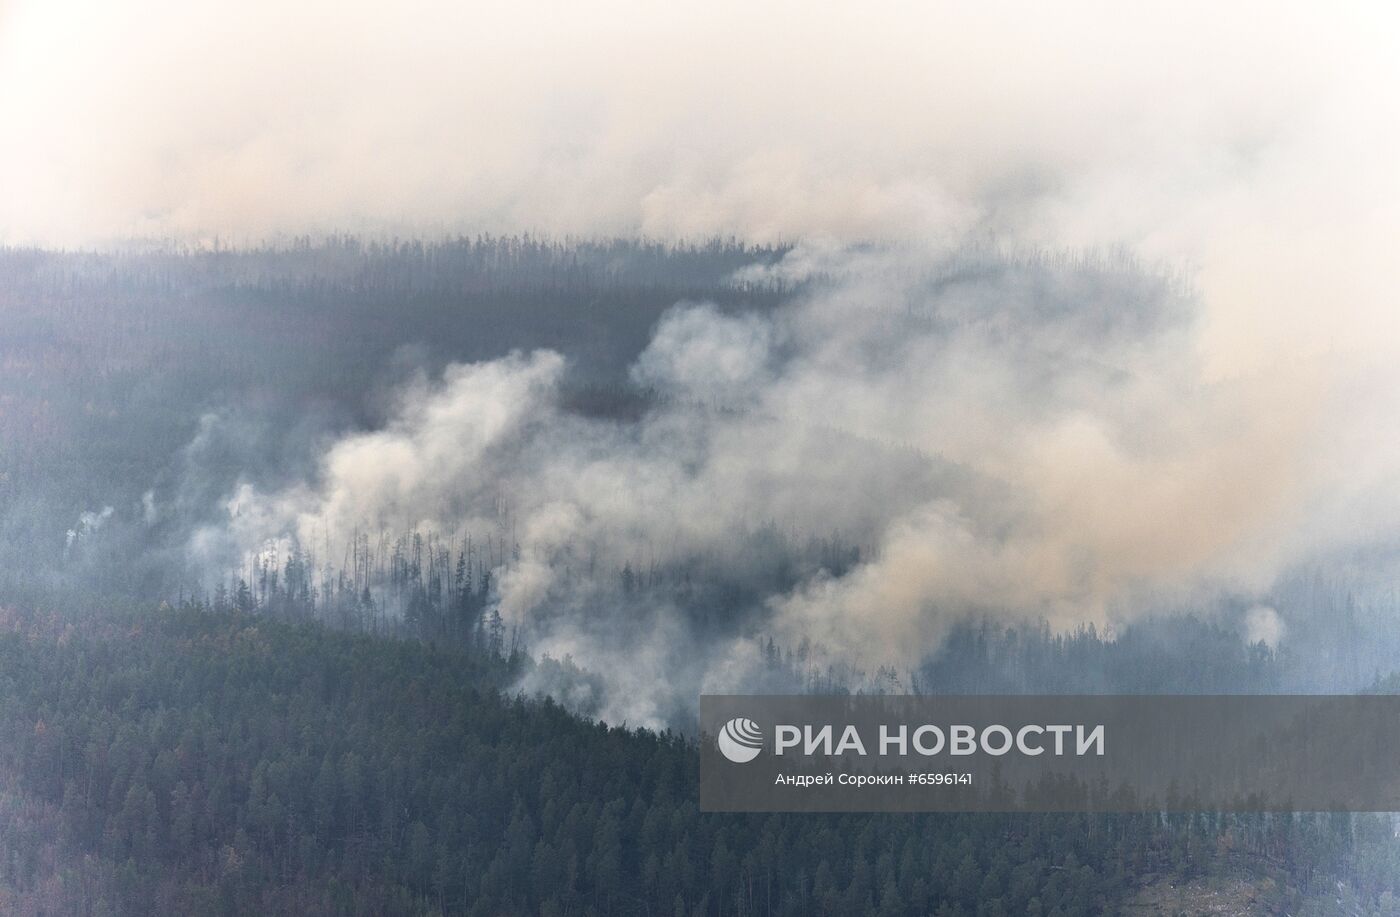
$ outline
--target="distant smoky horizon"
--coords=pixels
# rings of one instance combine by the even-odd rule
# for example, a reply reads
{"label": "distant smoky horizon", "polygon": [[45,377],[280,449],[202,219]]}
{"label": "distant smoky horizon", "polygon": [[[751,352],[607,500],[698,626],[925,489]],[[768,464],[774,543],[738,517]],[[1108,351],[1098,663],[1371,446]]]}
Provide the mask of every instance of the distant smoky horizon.
{"label": "distant smoky horizon", "polygon": [[731,236],[760,243],[902,241],[942,247],[980,238],[1037,250],[1124,250],[1190,275],[1204,298],[1199,343],[1215,378],[1270,370],[1283,362],[1390,360],[1400,324],[1389,302],[1400,281],[1385,241],[1400,231],[1400,138],[1393,12],[1377,7],[1325,11],[1309,4],[1135,4],[1131,10],[1078,2],[1051,10],[1035,4],[824,5],[820,10],[732,3],[654,5],[622,0],[586,4],[414,1],[389,8],[375,0],[258,2],[147,0],[118,7],[89,0],[12,0],[0,9],[0,122],[15,126],[0,149],[0,244],[99,248],[131,239],[238,245],[346,230],[379,238],[543,232],[554,238],[621,236],[676,240]]}

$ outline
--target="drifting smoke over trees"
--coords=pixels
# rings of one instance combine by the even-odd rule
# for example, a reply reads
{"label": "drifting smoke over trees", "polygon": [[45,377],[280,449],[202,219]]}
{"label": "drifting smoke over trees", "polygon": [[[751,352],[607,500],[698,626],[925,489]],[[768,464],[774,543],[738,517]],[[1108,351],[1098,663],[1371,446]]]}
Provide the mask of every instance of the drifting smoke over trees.
{"label": "drifting smoke over trees", "polygon": [[701,815],[695,802],[699,692],[1281,692],[1394,690],[1400,648],[1400,312],[1397,30],[1381,14],[1294,4],[1032,5],[485,3],[361,0],[0,0],[0,508],[0,913],[211,914],[888,915],[1088,917],[1168,900],[1170,914],[1193,909],[1185,890],[1245,883],[1241,905],[1281,914],[1400,913],[1400,842],[1388,817],[1301,815],[824,817]]}
{"label": "drifting smoke over trees", "polygon": [[1253,471],[1262,452],[1310,454],[1294,429],[1248,419],[1258,391],[1201,382],[1190,346],[1194,297],[1188,285],[1123,258],[867,248],[692,246],[492,239],[372,244],[344,238],[267,249],[80,254],[0,252],[4,392],[0,412],[0,724],[15,739],[0,754],[0,908],[102,913],[173,911],[682,913],[1003,912],[1086,914],[1117,908],[1144,882],[1205,882],[1251,869],[1270,905],[1301,911],[1341,896],[1360,909],[1393,904],[1396,848],[1384,818],[702,818],[693,804],[695,694],[706,687],[772,692],[1212,692],[1356,689],[1393,669],[1389,551],[1323,536],[1281,545],[1268,538],[1280,508],[1322,485]]}
{"label": "drifting smoke over trees", "polygon": [[[1299,476],[1315,455],[1315,431],[1255,408],[1272,395],[1249,383],[1207,384],[1192,348],[1195,301],[1189,285],[1126,258],[887,247],[754,248],[718,241],[689,246],[512,238],[383,243],[341,238],[269,248],[59,255],[13,249],[0,256],[8,353],[0,500],[0,548],[11,593],[197,602],[508,652],[512,644],[576,667],[524,682],[613,721],[682,722],[697,690],[829,682],[858,689],[888,668],[904,690],[959,622],[993,619],[996,629],[1095,627],[1122,636],[1137,618],[1193,612],[1275,652],[1305,633],[1319,652],[1289,659],[1293,686],[1356,686],[1383,669],[1388,643],[1367,638],[1365,620],[1394,606],[1379,582],[1332,560],[1352,549],[1296,513],[1332,482]],[[767,645],[813,659],[774,683]],[[1279,520],[1292,516],[1293,538],[1278,540]]]}

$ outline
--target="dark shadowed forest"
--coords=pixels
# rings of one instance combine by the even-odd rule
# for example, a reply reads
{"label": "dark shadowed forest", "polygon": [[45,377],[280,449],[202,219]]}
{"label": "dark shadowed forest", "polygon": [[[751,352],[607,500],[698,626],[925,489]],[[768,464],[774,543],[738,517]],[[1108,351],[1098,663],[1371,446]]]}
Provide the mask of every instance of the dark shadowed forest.
{"label": "dark shadowed forest", "polygon": [[682,735],[585,722],[548,700],[501,695],[526,658],[434,649],[419,643],[348,635],[244,613],[165,609],[73,624],[58,616],[7,612],[0,638],[6,734],[0,802],[0,901],[8,913],[241,913],[1092,914],[1118,911],[1148,877],[1179,882],[1245,874],[1260,880],[1254,903],[1263,912],[1320,913],[1393,911],[1398,855],[1389,815],[707,815],[697,812],[695,746]]}

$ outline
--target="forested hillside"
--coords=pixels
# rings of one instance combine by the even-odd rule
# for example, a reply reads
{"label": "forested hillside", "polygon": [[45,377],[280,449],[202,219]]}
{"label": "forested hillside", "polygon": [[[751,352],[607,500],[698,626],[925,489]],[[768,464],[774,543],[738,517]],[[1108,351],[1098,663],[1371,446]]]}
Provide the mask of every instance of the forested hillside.
{"label": "forested hillside", "polygon": [[[1394,3],[795,3],[604,0],[0,0],[0,917],[1098,917],[1400,917],[1400,714],[1384,713],[1400,686],[1400,31]],[[1206,805],[1335,807],[1347,811],[1176,811]],[[989,812],[909,813],[928,805],[986,807]]]}
{"label": "forested hillside", "polygon": [[[722,389],[657,390],[646,370],[662,344],[694,334],[742,376],[756,340],[773,366],[819,363],[824,336],[853,334],[864,375],[879,379],[888,347],[908,337],[940,356],[967,335],[988,335],[1044,378],[1084,371],[1071,342],[1087,334],[1108,349],[1173,323],[1181,290],[1129,261],[963,250],[915,267],[878,306],[849,308],[816,270],[794,281],[778,270],[787,247],[486,239],[378,243],[339,238],[248,250],[157,250],[111,254],[0,251],[0,811],[0,912],[42,914],[250,913],[455,914],[1087,914],[1111,912],[1147,886],[1244,880],[1266,913],[1389,908],[1400,855],[1387,818],[1316,816],[716,816],[697,811],[694,698],[713,670],[749,692],[1152,693],[1354,690],[1393,671],[1395,594],[1383,577],[1344,563],[1297,568],[1256,594],[1213,591],[1105,626],[1046,618],[988,600],[918,608],[941,625],[895,660],[850,658],[847,645],[775,626],[775,607],[878,572],[882,543],[916,499],[937,511],[955,501],[979,518],[962,541],[998,545],[1025,522],[1016,487],[897,437],[855,435],[820,412],[778,412]],[[351,528],[336,534],[256,527],[243,542],[228,534],[267,507],[320,508],[337,451],[391,442],[400,451],[354,463],[371,480],[340,503]],[[559,351],[548,397],[520,398],[520,437],[469,450],[514,390],[491,387],[540,365],[510,352]],[[541,503],[534,528],[564,520],[566,537],[536,544],[496,484],[531,463],[517,503],[575,475],[580,487]],[[440,525],[354,518],[372,503],[400,506],[393,477],[422,457],[414,472]],[[793,353],[793,311],[806,301],[819,326],[811,354]],[[515,589],[542,581],[528,611],[506,607],[503,579]],[[439,428],[418,419],[468,418]]]}
{"label": "forested hillside", "polygon": [[1348,898],[1372,908],[1396,890],[1400,853],[1386,819],[1344,816],[863,816],[703,815],[696,810],[696,750],[684,737],[579,720],[548,700],[505,697],[496,692],[527,660],[333,632],[233,611],[224,614],[172,609],[78,621],[8,609],[0,622],[0,725],[8,739],[0,751],[1,905],[7,913],[608,914],[1092,914],[1114,909],[1144,881],[1247,873],[1274,877],[1274,898],[1260,906],[1295,909],[1335,899],[1340,877]]}

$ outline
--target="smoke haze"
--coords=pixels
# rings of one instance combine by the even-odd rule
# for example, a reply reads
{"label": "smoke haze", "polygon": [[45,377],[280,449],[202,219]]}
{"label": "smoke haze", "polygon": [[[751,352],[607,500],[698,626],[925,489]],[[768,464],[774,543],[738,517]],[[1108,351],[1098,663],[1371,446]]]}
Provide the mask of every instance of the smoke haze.
{"label": "smoke haze", "polygon": [[[659,325],[631,377],[663,398],[638,424],[578,418],[556,405],[565,359],[548,350],[451,368],[403,387],[388,424],[332,443],[307,481],[273,493],[246,486],[228,496],[229,524],[202,528],[189,547],[202,562],[224,565],[278,537],[329,545],[360,528],[468,534],[508,525],[521,556],[499,569],[499,609],[553,653],[568,652],[606,672],[609,652],[674,668],[696,625],[676,609],[648,608],[640,622],[606,614],[618,565],[667,565],[699,556],[726,570],[736,563],[733,539],[771,524],[802,537],[838,537],[864,552],[849,570],[801,569],[766,598],[754,621],[789,640],[809,635],[867,661],[899,658],[933,643],[956,615],[986,611],[1061,621],[1108,620],[1169,594],[1223,588],[1258,594],[1291,562],[1391,537],[1400,497],[1398,264],[1389,247],[1400,234],[1395,22],[1382,6],[1327,10],[1302,4],[958,5],[547,4],[325,3],[21,0],[0,8],[0,123],[13,126],[0,147],[0,241],[97,246],[153,237],[203,245],[351,229],[383,234],[497,231],[803,240],[782,263],[744,276],[809,284],[806,295],[772,316],[731,315],[708,303],[679,303]],[[694,682],[743,677],[743,658],[694,653]],[[1263,640],[1284,632],[1260,618]]]}
{"label": "smoke haze", "polygon": [[[1184,284],[1124,257],[1083,259],[902,247],[851,249],[801,245],[776,266],[741,271],[744,281],[780,277],[809,291],[773,314],[727,313],[708,303],[680,303],[663,318],[632,369],[633,380],[663,396],[640,421],[587,418],[558,408],[565,361],[550,350],[448,368],[440,379],[422,376],[398,390],[392,418],[383,429],[349,435],[330,446],[312,480],[272,494],[244,485],[229,502],[230,523],[202,529],[192,545],[207,567],[231,566],[287,536],[335,555],[358,532],[437,532],[463,543],[499,532],[510,547],[496,566],[494,604],[539,652],[571,658],[603,679],[600,708],[609,719],[659,724],[699,688],[738,689],[759,676],[753,637],[772,634],[791,646],[807,638],[862,666],[914,665],[960,620],[979,615],[1063,625],[1121,622],[1203,594],[1263,595],[1288,566],[1363,543],[1365,525],[1395,494],[1373,489],[1345,508],[1352,534],[1327,530],[1343,486],[1324,462],[1343,417],[1312,382],[1261,375],[1211,381],[1195,346],[1199,300]],[[727,622],[714,622],[705,596],[661,589],[635,598],[619,585],[621,570],[697,570],[698,580],[753,584],[750,598],[729,603]],[[830,539],[858,547],[861,561],[847,566],[788,564],[786,579],[757,576],[765,526],[791,540]],[[1249,634],[1275,645],[1284,628],[1273,611],[1247,620]]]}
{"label": "smoke haze", "polygon": [[[87,245],[139,237],[236,241],[340,229],[428,233],[445,230],[701,236],[959,239],[971,232],[1056,248],[1120,246],[1194,270],[1209,308],[1201,330],[1213,373],[1251,371],[1300,347],[1307,356],[1374,347],[1379,331],[1396,338],[1388,296],[1397,278],[1384,241],[1395,236],[1397,127],[1395,23],[1382,5],[1328,11],[1305,4],[1135,4],[1131,10],[1093,5],[827,5],[819,11],[782,4],[456,4],[418,0],[388,8],[378,3],[99,2],[15,0],[0,15],[0,120],[14,128],[0,147],[0,241]],[[1328,309],[1329,332],[1314,333],[1318,309]]]}

